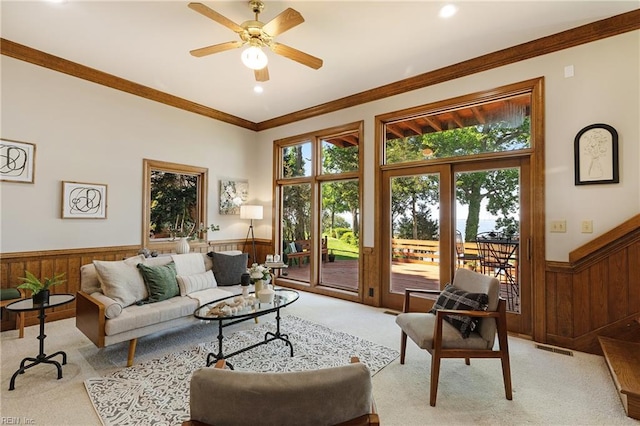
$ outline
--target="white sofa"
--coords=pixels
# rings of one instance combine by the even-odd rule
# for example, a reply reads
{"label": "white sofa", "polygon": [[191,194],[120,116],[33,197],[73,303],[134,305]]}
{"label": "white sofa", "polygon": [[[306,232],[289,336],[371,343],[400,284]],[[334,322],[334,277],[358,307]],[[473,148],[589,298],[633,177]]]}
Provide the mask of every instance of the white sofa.
{"label": "white sofa", "polygon": [[[205,253],[191,253],[183,255],[165,255],[154,258],[146,258],[139,256],[115,262],[96,261],[81,267],[81,290],[77,292],[76,307],[76,327],[84,333],[96,346],[101,348],[129,340],[129,348],[127,366],[132,366],[138,338],[156,332],[196,322],[193,312],[200,306],[211,301],[241,293],[240,285],[218,286],[212,271],[214,269],[213,259]],[[173,262],[176,269],[180,293],[176,296],[152,303],[145,303],[149,295],[149,288],[137,263],[156,269]],[[246,270],[246,256],[239,251],[217,252],[214,259],[229,259],[237,275],[240,260],[244,260],[244,270]],[[218,260],[218,265],[224,265],[227,260]],[[204,266],[200,266],[200,258]],[[143,289],[139,288],[142,281]]]}

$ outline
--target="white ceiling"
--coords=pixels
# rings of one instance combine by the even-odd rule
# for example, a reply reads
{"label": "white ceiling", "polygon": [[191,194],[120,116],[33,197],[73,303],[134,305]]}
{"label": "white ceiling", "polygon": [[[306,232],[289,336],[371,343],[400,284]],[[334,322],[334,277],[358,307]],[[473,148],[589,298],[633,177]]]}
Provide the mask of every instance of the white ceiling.
{"label": "white ceiling", "polygon": [[[239,39],[232,31],[188,8],[188,1],[66,1],[59,3],[44,1],[1,1],[1,34],[4,38],[251,121],[260,122],[407,78],[505,48],[639,8],[640,1],[454,1],[459,9],[455,16],[447,20],[438,17],[438,11],[445,1],[266,1],[260,20],[266,23],[289,6],[295,9],[306,19],[304,23],[278,36],[277,41],[323,59],[325,65],[317,71],[268,51],[270,80],[263,84],[264,93],[255,95],[253,72],[241,65],[240,48],[196,59],[188,53],[192,49]],[[203,3],[238,24],[254,18],[247,1],[209,1]]]}

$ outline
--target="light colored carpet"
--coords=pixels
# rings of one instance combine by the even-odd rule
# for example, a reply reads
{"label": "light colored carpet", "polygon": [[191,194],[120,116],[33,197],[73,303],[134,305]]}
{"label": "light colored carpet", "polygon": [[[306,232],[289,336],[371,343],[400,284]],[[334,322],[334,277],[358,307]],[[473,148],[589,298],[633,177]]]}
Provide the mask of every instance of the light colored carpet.
{"label": "light colored carpet", "polygon": [[[572,357],[540,350],[531,341],[509,337],[514,393],[512,402],[505,399],[499,360],[472,360],[470,367],[465,365],[463,360],[443,360],[437,406],[430,408],[428,395],[430,355],[409,342],[406,363],[401,366],[397,358],[373,377],[374,393],[382,424],[400,426],[437,424],[466,425],[476,424],[497,425],[640,425],[626,416],[602,357],[578,352]],[[37,326],[25,328],[25,339],[19,339],[16,331],[2,332],[0,338],[1,371],[0,390],[0,416],[18,418],[25,424],[32,420],[34,425],[101,425],[84,387],[85,380],[110,374],[123,368],[126,363],[127,343],[99,350],[75,328],[75,318],[47,323],[45,353],[66,350],[69,362],[63,368],[63,378],[57,381],[55,367],[46,364],[35,367],[18,377],[15,391],[7,391],[11,376],[24,356],[32,356],[38,353]],[[300,300],[284,309],[282,314],[293,315],[398,350],[401,334],[393,316],[380,309],[302,292]],[[216,329],[210,324],[197,323],[192,326],[139,339],[136,357],[136,364],[159,358],[201,343],[215,341]],[[229,327],[228,332],[253,329],[255,324],[248,322]],[[271,320],[267,315],[261,323]]]}
{"label": "light colored carpet", "polygon": [[[86,379],[85,384],[91,400],[104,425],[173,425],[189,419],[189,381],[194,370],[205,366],[208,353],[218,353],[218,342],[200,344],[186,350],[122,369],[105,377]],[[281,332],[286,334],[294,349],[294,357],[284,341],[277,340],[236,355],[228,359],[237,371],[277,372],[310,370],[349,364],[351,356],[356,356],[375,374],[400,355],[398,351],[365,340],[294,316],[286,316],[281,319]],[[233,353],[263,340],[265,333],[277,331],[274,320],[249,329],[225,335],[223,347],[225,353]]]}

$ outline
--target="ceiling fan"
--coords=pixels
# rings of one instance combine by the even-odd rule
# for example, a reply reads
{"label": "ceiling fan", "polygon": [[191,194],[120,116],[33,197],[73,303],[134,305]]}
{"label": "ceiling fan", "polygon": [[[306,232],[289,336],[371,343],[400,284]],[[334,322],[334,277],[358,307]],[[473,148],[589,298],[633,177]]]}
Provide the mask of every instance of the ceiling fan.
{"label": "ceiling fan", "polygon": [[263,82],[269,80],[266,55],[262,50],[263,46],[269,47],[275,53],[315,69],[319,69],[323,64],[323,60],[283,44],[274,41],[275,37],[305,21],[302,15],[292,8],[288,8],[265,24],[258,20],[259,14],[264,8],[264,2],[257,0],[251,0],[249,5],[255,14],[255,19],[246,21],[239,25],[203,4],[195,2],[189,3],[188,7],[230,29],[238,34],[241,40],[225,42],[189,51],[193,56],[200,57],[233,49],[248,45],[242,55],[243,63],[254,71],[256,81]]}

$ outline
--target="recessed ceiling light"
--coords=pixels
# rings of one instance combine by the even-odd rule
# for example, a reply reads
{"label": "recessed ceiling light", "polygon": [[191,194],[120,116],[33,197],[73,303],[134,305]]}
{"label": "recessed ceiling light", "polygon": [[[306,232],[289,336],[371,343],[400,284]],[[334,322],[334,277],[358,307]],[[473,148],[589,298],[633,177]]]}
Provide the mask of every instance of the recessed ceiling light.
{"label": "recessed ceiling light", "polygon": [[255,85],[253,89],[255,93],[259,93],[257,94],[263,93],[264,90],[262,86],[258,85]]}
{"label": "recessed ceiling light", "polygon": [[449,18],[453,16],[457,13],[458,8],[455,5],[451,4],[447,4],[440,9],[439,16],[442,18]]}

